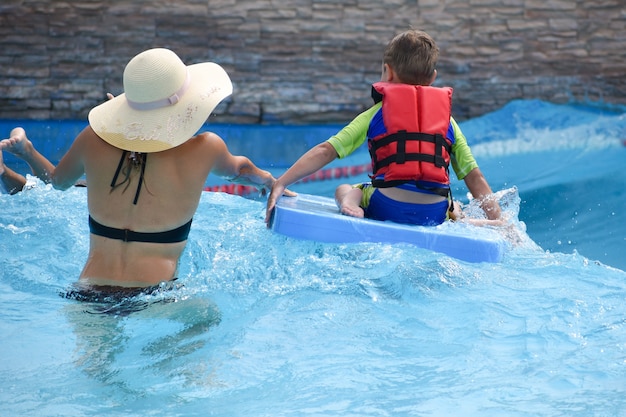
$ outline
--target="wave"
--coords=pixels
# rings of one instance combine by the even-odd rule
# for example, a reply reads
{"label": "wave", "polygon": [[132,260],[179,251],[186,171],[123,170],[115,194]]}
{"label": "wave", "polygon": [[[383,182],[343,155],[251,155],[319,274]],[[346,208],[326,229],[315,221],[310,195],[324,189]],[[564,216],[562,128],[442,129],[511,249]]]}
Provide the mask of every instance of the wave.
{"label": "wave", "polygon": [[559,105],[538,101],[529,100],[512,102],[499,111],[466,122],[461,126],[469,141],[476,141],[479,145],[472,145],[472,149],[483,171],[494,189],[516,186],[521,196],[520,220],[527,225],[528,234],[545,250],[558,252],[578,252],[588,257],[625,270],[626,264],[621,255],[626,249],[626,215],[622,209],[624,198],[623,164],[626,159],[626,113],[611,109],[574,105]]}
{"label": "wave", "polygon": [[[495,192],[515,187],[520,195],[519,219],[531,239],[548,251],[578,252],[593,259],[626,270],[626,262],[621,255],[626,249],[626,214],[622,208],[624,199],[623,163],[626,159],[626,108],[573,104],[560,105],[536,100],[515,100],[495,112],[459,123],[478,162]],[[299,147],[289,147],[291,154],[283,159],[293,161],[318,138],[322,142],[336,127],[330,126],[315,126],[280,129],[276,127],[240,127],[229,125],[216,127],[248,144],[247,153],[254,161],[258,157],[262,161],[272,157],[265,154],[289,143],[297,143]],[[83,127],[79,122],[42,122],[28,121],[27,128],[33,131],[33,136],[50,135],[58,139],[46,142],[56,150],[64,147],[58,143],[71,140],[71,133]],[[331,196],[339,183],[366,180],[365,174],[358,176],[298,184],[293,187],[295,191]],[[357,166],[368,163],[367,149],[361,149],[346,159],[334,161],[332,167]],[[456,180],[453,184],[454,196],[464,202],[470,201],[464,195],[467,191],[462,182]],[[250,146],[259,141],[258,135],[278,141],[280,145],[268,147]],[[268,167],[275,175],[280,175],[286,169],[280,164]],[[16,125],[16,121],[0,121],[0,125],[8,128]],[[302,134],[307,131],[305,144]],[[263,132],[273,132],[268,136]]]}

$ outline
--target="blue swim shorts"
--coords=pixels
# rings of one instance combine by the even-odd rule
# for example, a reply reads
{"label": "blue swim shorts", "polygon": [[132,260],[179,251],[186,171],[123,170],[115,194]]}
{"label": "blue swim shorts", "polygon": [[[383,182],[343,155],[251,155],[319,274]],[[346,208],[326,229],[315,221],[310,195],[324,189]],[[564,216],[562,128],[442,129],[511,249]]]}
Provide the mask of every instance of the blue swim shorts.
{"label": "blue swim shorts", "polygon": [[378,189],[367,183],[356,186],[362,189],[363,193],[363,197],[361,201],[361,205],[364,209],[365,217],[376,220],[387,221],[392,221],[397,223],[421,225],[432,226],[443,223],[447,218],[447,213],[449,206],[449,201],[447,200],[432,204],[416,204],[397,201],[390,198],[381,193]]}

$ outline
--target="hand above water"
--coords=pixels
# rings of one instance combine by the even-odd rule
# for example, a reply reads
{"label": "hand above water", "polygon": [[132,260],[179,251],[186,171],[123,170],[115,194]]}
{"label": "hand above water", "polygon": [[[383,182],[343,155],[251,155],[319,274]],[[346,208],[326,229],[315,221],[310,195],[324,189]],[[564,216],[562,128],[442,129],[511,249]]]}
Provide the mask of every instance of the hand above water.
{"label": "hand above water", "polygon": [[272,213],[279,198],[283,196],[292,197],[297,196],[297,193],[291,191],[286,189],[284,185],[277,179],[273,184],[267,201],[265,222],[267,227],[269,228],[272,215]]}

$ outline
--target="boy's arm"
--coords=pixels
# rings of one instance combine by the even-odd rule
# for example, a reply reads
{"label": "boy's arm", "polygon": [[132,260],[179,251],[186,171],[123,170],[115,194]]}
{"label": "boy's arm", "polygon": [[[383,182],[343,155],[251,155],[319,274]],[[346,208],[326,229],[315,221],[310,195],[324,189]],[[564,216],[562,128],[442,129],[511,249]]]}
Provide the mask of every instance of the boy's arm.
{"label": "boy's arm", "polygon": [[283,194],[286,187],[307,176],[317,171],[337,158],[337,153],[332,145],[327,142],[322,142],[309,150],[304,154],[282,175],[277,179],[273,186],[267,202],[266,215],[265,221],[269,226],[270,215],[277,201]]}
{"label": "boy's arm", "polygon": [[277,180],[272,188],[267,204],[265,222],[269,225],[271,214],[278,199],[283,193],[286,187],[307,176],[314,173],[337,158],[342,158],[354,152],[366,139],[366,134],[370,121],[375,113],[381,108],[382,103],[378,103],[360,114],[341,130],[326,141],[319,144],[312,148],[303,155],[281,176]]}
{"label": "boy's arm", "polygon": [[467,187],[475,199],[478,200],[488,219],[492,220],[499,219],[501,214],[501,209],[489,185],[477,164],[468,145],[465,137],[455,120],[452,118],[450,119],[454,134],[455,141],[453,145],[452,166],[458,178],[464,180]]}
{"label": "boy's arm", "polygon": [[493,220],[499,219],[501,215],[501,209],[497,200],[496,200],[490,187],[479,168],[475,168],[467,174],[464,179],[467,187],[475,199],[478,200],[488,219]]}

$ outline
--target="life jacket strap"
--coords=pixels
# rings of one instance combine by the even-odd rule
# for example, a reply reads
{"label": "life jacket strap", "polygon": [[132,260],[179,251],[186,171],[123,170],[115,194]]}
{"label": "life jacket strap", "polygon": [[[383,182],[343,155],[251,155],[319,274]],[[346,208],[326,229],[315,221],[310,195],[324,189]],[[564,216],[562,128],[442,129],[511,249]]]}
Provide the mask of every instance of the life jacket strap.
{"label": "life jacket strap", "polygon": [[[443,156],[443,149],[447,150],[447,154],[451,154],[451,146],[441,134],[432,134],[417,132],[408,132],[405,130],[402,130],[373,142],[370,151],[373,163],[374,172],[377,172],[379,168],[387,166],[391,163],[403,164],[407,161],[419,161],[432,163],[437,167],[444,167],[447,169],[448,165]],[[417,141],[426,142],[435,144],[435,155],[416,153],[406,153],[406,141]],[[376,156],[376,150],[383,146],[388,145],[393,142],[397,143],[397,150],[395,154],[379,161]]]}

